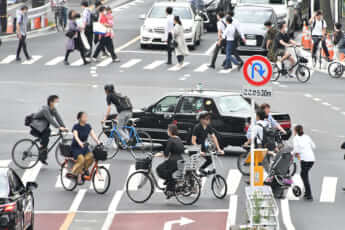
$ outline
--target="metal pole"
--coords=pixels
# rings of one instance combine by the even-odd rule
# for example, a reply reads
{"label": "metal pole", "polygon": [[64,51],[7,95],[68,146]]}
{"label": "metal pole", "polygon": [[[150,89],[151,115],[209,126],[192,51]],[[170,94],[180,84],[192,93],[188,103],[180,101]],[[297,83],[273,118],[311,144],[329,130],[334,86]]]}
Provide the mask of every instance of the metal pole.
{"label": "metal pole", "polygon": [[339,8],[338,10],[339,4],[339,0],[335,0],[335,8],[334,6],[335,12],[335,22],[338,23],[339,21]]}
{"label": "metal pole", "polygon": [[251,101],[252,108],[251,125],[251,146],[250,150],[251,154],[250,169],[250,182],[252,187],[254,187],[254,151],[254,144],[256,132],[255,120],[256,116],[255,107],[255,102],[253,98]]}
{"label": "metal pole", "polygon": [[311,0],[311,7],[310,5],[311,13],[311,17],[313,17],[314,13],[314,0]]}

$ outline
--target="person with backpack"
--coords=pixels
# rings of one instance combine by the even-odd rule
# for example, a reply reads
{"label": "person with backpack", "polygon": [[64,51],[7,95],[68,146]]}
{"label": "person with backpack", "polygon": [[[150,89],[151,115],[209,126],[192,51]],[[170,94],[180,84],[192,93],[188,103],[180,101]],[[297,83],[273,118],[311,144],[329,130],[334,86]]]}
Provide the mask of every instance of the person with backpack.
{"label": "person with backpack", "polygon": [[50,124],[61,131],[69,131],[65,127],[64,123],[60,115],[57,110],[57,108],[59,101],[59,97],[56,95],[50,95],[47,100],[47,105],[43,106],[38,113],[31,115],[31,122],[26,122],[26,126],[27,125],[31,127],[31,135],[40,139],[40,144],[39,159],[42,163],[47,165],[47,156],[48,152],[47,148],[49,141],[51,131],[50,128]]}
{"label": "person with backpack", "polygon": [[266,114],[266,118],[271,128],[272,128],[276,129],[280,131],[284,134],[288,134],[287,133],[284,128],[282,128],[280,124],[274,119],[271,113],[271,106],[267,103],[265,103],[260,106],[260,107],[265,113]]}
{"label": "person with backpack", "polygon": [[342,25],[341,23],[337,23],[334,25],[333,42],[333,43],[335,47],[335,56],[336,60],[340,60],[340,53],[345,54],[345,36],[343,31],[342,30]]}
{"label": "person with backpack", "polygon": [[87,39],[89,46],[90,46],[90,50],[87,51],[86,57],[90,58],[91,57],[93,42],[93,32],[92,15],[91,10],[90,10],[88,1],[83,0],[81,4],[83,10],[82,15],[82,20],[84,33]]}
{"label": "person with backpack", "polygon": [[129,120],[132,116],[132,111],[133,107],[131,102],[127,96],[123,96],[119,93],[115,92],[114,85],[110,84],[109,85],[105,85],[104,88],[106,96],[107,108],[106,114],[103,122],[106,120],[113,119],[114,116],[110,114],[111,112],[111,107],[113,104],[116,108],[118,113],[117,115],[117,119],[120,135],[121,133],[122,138],[124,138],[128,142],[129,138],[128,130],[122,128],[127,124]]}
{"label": "person with backpack", "polygon": [[239,62],[241,66],[243,65],[243,61],[240,56],[238,51],[237,48],[240,43],[240,39],[241,40],[245,43],[246,43],[245,37],[243,31],[242,33],[241,26],[239,20],[234,17],[235,15],[234,10],[230,10],[227,15],[231,17],[232,19],[232,24],[235,28],[235,37],[234,42],[235,40],[235,45],[232,52],[237,61]]}
{"label": "person with backpack", "polygon": [[277,62],[277,56],[274,47],[274,41],[276,36],[278,32],[272,25],[272,22],[270,21],[266,21],[264,24],[265,27],[267,31],[266,34],[266,42],[265,47],[267,51],[268,51],[267,56],[270,61],[274,63]]}
{"label": "person with backpack", "polygon": [[211,64],[207,67],[214,69],[215,69],[215,64],[220,50],[224,47],[225,47],[226,40],[224,39],[223,38],[223,33],[226,28],[227,25],[226,25],[223,12],[219,11],[217,14],[217,20],[218,18],[217,27],[217,40],[215,48],[213,52],[213,57],[212,55]]}
{"label": "person with backpack", "polygon": [[309,21],[310,26],[311,24],[311,32],[313,44],[312,54],[312,58],[315,63],[316,61],[316,53],[319,46],[320,41],[321,42],[323,51],[325,52],[327,59],[328,63],[329,62],[331,61],[329,52],[326,43],[326,37],[327,33],[326,30],[327,26],[326,22],[323,18],[323,14],[320,10],[315,13],[315,14]]}

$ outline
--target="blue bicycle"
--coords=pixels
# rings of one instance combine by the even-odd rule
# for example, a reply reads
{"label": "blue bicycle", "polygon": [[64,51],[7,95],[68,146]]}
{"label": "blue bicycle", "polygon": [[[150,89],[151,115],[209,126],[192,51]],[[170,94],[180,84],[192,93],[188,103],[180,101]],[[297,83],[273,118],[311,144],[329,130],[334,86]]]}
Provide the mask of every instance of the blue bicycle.
{"label": "blue bicycle", "polygon": [[116,156],[120,149],[129,150],[133,158],[136,159],[138,154],[144,154],[148,152],[152,152],[153,148],[153,144],[151,136],[146,132],[142,130],[137,130],[135,127],[135,119],[130,119],[127,125],[122,128],[127,130],[129,134],[129,140],[127,141],[122,137],[119,131],[116,120],[108,120],[103,123],[103,127],[102,131],[99,135],[99,139],[103,144],[108,154],[108,159],[112,159]]}

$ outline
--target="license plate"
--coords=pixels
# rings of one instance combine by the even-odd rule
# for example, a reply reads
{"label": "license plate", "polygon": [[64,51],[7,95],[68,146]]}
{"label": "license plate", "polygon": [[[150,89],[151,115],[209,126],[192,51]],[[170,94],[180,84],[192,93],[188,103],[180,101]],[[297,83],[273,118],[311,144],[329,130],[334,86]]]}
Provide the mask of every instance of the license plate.
{"label": "license plate", "polygon": [[257,45],[256,40],[246,40],[246,45],[249,46],[256,46]]}

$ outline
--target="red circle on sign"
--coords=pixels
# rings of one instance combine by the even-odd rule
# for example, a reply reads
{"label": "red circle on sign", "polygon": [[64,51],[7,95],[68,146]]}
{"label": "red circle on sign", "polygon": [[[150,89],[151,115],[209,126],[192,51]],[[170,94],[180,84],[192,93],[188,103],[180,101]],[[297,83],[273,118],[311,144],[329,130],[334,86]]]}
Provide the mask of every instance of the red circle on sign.
{"label": "red circle on sign", "polygon": [[[245,78],[248,83],[254,86],[262,86],[266,84],[270,81],[272,75],[273,69],[272,71],[272,66],[270,62],[267,58],[264,57],[259,55],[257,55],[250,57],[244,64],[243,69],[243,73]],[[259,61],[264,63],[267,69],[267,77],[261,77],[264,79],[261,81],[255,81],[249,76],[248,69],[249,65],[253,65],[251,64],[255,61]]]}

